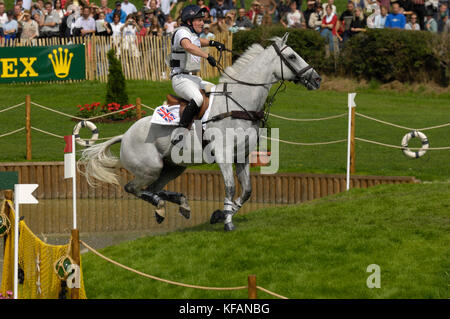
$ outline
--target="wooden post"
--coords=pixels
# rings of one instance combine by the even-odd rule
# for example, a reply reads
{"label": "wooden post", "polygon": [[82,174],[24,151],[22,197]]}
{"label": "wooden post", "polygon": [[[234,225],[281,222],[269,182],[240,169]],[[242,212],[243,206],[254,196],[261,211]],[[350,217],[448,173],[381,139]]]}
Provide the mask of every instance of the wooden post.
{"label": "wooden post", "polygon": [[141,119],[142,114],[141,109],[141,98],[137,97],[139,98],[136,98],[136,104],[137,114],[137,118],[138,120]]}
{"label": "wooden post", "polygon": [[26,109],[26,160],[32,160],[32,151],[31,130],[31,100],[30,95],[26,95],[26,103],[25,101]]}
{"label": "wooden post", "polygon": [[[71,234],[72,239],[71,242],[71,256],[74,262],[79,266],[80,266],[80,252],[79,237],[79,233],[78,229],[72,229]],[[79,288],[72,288],[71,293],[71,299],[79,299]]]}
{"label": "wooden post", "polygon": [[248,298],[251,299],[257,299],[257,295],[256,280],[256,275],[249,275],[248,278]]}
{"label": "wooden post", "polygon": [[350,173],[353,174],[355,173],[355,107],[352,107],[351,110],[351,132],[350,151]]}
{"label": "wooden post", "polygon": [[[13,190],[5,190],[4,193],[5,200],[9,200],[12,201],[13,199]],[[5,206],[5,210],[4,212],[7,217],[11,220],[10,212],[10,208],[9,205],[7,205]],[[6,235],[4,236],[3,249],[3,257],[5,252],[6,240],[8,235]]]}

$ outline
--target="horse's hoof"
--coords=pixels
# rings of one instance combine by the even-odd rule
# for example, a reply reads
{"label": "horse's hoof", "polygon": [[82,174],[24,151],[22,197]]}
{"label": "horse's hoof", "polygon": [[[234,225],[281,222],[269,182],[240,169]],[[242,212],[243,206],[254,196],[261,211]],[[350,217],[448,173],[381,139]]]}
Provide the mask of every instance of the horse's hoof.
{"label": "horse's hoof", "polygon": [[184,217],[187,219],[190,219],[190,210],[189,206],[188,208],[182,207],[184,206],[179,206],[179,213]]}
{"label": "horse's hoof", "polygon": [[211,216],[210,220],[210,224],[214,224],[216,223],[223,222],[225,220],[225,216],[224,211],[220,210],[215,210]]}
{"label": "horse's hoof", "polygon": [[157,223],[160,224],[164,221],[165,217],[164,217],[160,215],[155,211],[155,218]]}
{"label": "horse's hoof", "polygon": [[231,222],[227,223],[224,226],[224,230],[227,231],[233,231],[235,228],[234,224]]}

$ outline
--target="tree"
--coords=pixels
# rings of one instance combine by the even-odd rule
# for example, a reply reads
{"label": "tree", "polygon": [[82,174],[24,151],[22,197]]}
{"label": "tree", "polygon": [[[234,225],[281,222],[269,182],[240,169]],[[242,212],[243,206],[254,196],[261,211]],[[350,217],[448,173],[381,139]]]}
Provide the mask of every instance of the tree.
{"label": "tree", "polygon": [[107,55],[109,64],[109,71],[107,85],[106,100],[106,104],[115,102],[121,105],[128,105],[128,96],[126,91],[126,87],[125,78],[122,69],[121,62],[116,58],[115,54],[115,50],[113,48],[108,51]]}

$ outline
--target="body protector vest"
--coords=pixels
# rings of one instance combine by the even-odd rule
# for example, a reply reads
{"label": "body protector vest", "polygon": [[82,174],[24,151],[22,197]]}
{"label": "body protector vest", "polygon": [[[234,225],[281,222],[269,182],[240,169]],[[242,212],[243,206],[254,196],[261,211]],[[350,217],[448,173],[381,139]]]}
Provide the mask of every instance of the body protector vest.
{"label": "body protector vest", "polygon": [[174,31],[171,40],[171,53],[166,62],[172,69],[172,74],[183,72],[196,72],[200,70],[201,66],[201,58],[197,56],[193,55],[188,52],[181,46],[180,41],[185,38],[188,38],[195,46],[201,47],[200,40],[197,34],[191,31],[187,26],[181,26]]}

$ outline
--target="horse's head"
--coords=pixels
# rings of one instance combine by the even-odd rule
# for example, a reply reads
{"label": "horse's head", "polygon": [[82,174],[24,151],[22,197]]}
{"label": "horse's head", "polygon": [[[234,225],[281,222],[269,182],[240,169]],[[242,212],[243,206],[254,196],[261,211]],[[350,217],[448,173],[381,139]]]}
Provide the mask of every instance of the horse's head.
{"label": "horse's head", "polygon": [[281,38],[273,38],[274,42],[272,46],[280,62],[278,66],[275,63],[274,68],[275,76],[280,79],[292,81],[297,84],[300,83],[310,90],[314,90],[320,88],[321,80],[322,80],[318,73],[307,63],[303,59],[300,55],[295,52],[292,48],[286,45],[287,39],[289,34],[287,33]]}

